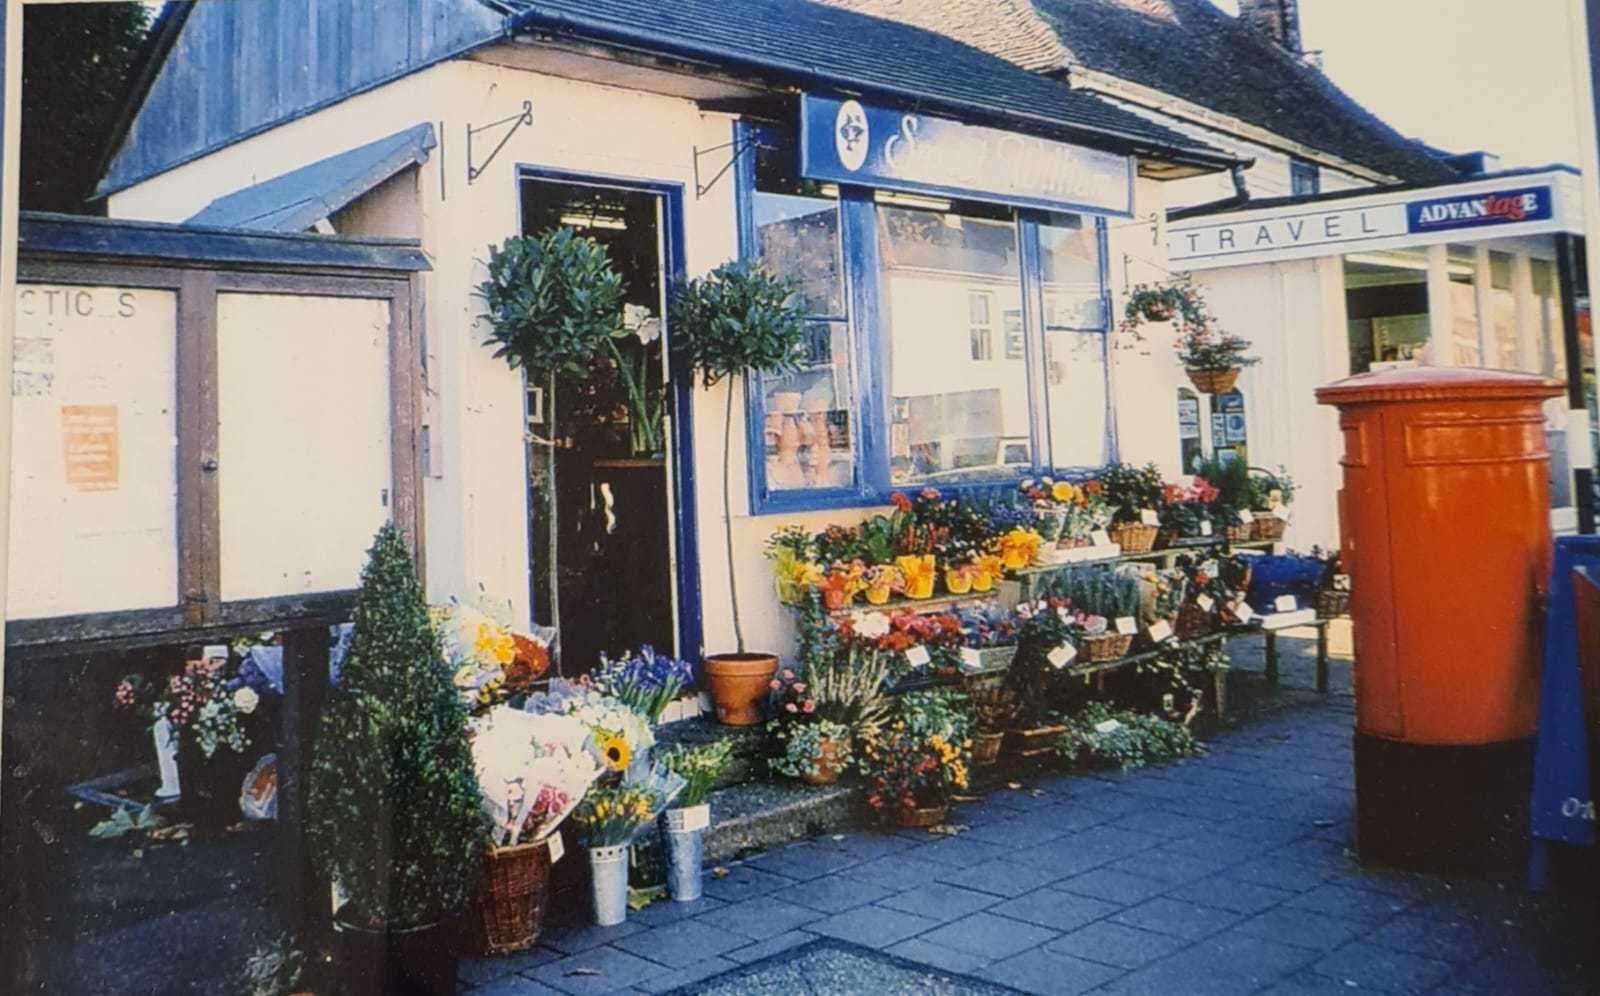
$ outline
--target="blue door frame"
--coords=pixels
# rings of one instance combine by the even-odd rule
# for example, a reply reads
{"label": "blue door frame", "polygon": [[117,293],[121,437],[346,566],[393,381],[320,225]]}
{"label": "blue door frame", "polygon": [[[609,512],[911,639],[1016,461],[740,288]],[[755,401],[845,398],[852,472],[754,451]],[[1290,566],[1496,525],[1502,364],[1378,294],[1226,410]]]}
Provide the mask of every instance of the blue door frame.
{"label": "blue door frame", "polygon": [[[697,661],[703,656],[703,641],[694,464],[693,418],[694,378],[681,359],[669,350],[669,384],[673,408],[672,431],[673,456],[671,482],[674,507],[675,587],[680,656]],[[597,173],[576,173],[519,164],[515,173],[520,206],[522,180],[542,180],[648,193],[660,196],[663,209],[662,241],[664,246],[665,296],[670,303],[678,282],[687,274],[684,260],[683,185],[679,183]],[[666,321],[664,346],[670,346],[671,325]]]}

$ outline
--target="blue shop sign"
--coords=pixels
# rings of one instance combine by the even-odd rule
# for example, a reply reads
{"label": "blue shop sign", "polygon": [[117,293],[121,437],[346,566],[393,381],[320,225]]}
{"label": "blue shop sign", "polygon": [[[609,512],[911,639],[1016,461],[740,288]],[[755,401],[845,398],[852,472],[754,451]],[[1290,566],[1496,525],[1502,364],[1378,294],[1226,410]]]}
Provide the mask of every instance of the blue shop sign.
{"label": "blue shop sign", "polygon": [[1552,200],[1550,186],[1539,186],[1502,191],[1437,198],[1407,204],[1408,231],[1412,233],[1501,225],[1547,220],[1552,217]]}
{"label": "blue shop sign", "polygon": [[801,172],[806,178],[892,190],[989,201],[1042,210],[1081,211],[1132,216],[1133,157],[913,112],[806,94],[802,103]]}

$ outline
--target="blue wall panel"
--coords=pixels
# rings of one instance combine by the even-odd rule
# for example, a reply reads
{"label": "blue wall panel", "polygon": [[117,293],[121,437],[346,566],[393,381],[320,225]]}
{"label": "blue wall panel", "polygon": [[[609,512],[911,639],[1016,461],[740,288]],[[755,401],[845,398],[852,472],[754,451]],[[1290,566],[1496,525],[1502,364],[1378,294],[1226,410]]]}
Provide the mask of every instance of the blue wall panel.
{"label": "blue wall panel", "polygon": [[218,148],[499,37],[506,18],[478,0],[198,0],[101,183],[101,194],[114,192]]}

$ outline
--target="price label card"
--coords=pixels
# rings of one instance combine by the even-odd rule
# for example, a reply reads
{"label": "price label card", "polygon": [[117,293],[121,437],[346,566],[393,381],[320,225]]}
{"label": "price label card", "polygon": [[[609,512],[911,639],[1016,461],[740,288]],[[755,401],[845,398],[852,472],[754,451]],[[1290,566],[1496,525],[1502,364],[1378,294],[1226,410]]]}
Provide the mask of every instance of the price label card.
{"label": "price label card", "polygon": [[1094,727],[1095,732],[1102,734],[1108,734],[1116,731],[1122,728],[1122,724],[1117,719],[1109,719],[1096,724]]}
{"label": "price label card", "polygon": [[1277,518],[1286,521],[1290,519],[1291,514],[1288,506],[1281,504],[1277,504],[1271,510],[1271,514]]}
{"label": "price label card", "polygon": [[1238,519],[1241,524],[1246,525],[1252,525],[1254,522],[1254,517],[1251,511],[1247,510],[1240,510],[1238,513]]}
{"label": "price label card", "polygon": [[1142,509],[1140,512],[1140,519],[1142,524],[1150,526],[1159,526],[1160,522],[1159,517],[1156,511],[1152,509]]}
{"label": "price label card", "polygon": [[1160,620],[1148,627],[1147,632],[1151,640],[1158,643],[1163,642],[1172,636],[1173,632],[1170,624],[1165,620]]}
{"label": "price label card", "polygon": [[210,660],[221,659],[226,660],[229,656],[229,647],[225,644],[218,645],[206,645],[203,649],[203,659]]}
{"label": "price label card", "polygon": [[699,805],[683,809],[682,830],[687,831],[703,830],[710,826],[710,809],[708,805]]}
{"label": "price label card", "polygon": [[1295,595],[1283,595],[1277,597],[1274,602],[1276,612],[1290,612],[1297,611],[1299,607]]}
{"label": "price label card", "polygon": [[1254,618],[1255,614],[1250,605],[1246,602],[1241,600],[1234,609],[1234,613],[1239,622],[1244,623],[1248,623]]}
{"label": "price label card", "polygon": [[1076,657],[1078,652],[1074,646],[1069,643],[1062,643],[1047,654],[1047,661],[1056,669],[1062,669],[1072,662]]}
{"label": "price label card", "polygon": [[1123,635],[1135,635],[1137,632],[1137,624],[1134,617],[1116,617],[1114,624],[1117,633]]}
{"label": "price label card", "polygon": [[921,646],[914,646],[905,650],[905,656],[908,664],[912,667],[920,667],[929,663],[930,657],[926,648]]}
{"label": "price label card", "polygon": [[1204,593],[1197,595],[1196,602],[1203,611],[1210,612],[1214,606],[1214,599],[1210,596]]}
{"label": "price label card", "polygon": [[973,648],[963,647],[960,652],[961,660],[963,667],[973,670],[981,668],[982,658],[979,650]]}
{"label": "price label card", "polygon": [[1213,533],[1212,523],[1208,520],[1201,520],[1199,524],[1199,534],[1204,537],[1210,537]]}
{"label": "price label card", "polygon": [[1091,539],[1092,545],[1098,547],[1111,545],[1112,542],[1109,533],[1103,529],[1099,529],[1091,531]]}
{"label": "price label card", "polygon": [[560,833],[556,832],[551,834],[548,840],[548,844],[550,863],[553,865],[559,861],[564,855],[564,844]]}

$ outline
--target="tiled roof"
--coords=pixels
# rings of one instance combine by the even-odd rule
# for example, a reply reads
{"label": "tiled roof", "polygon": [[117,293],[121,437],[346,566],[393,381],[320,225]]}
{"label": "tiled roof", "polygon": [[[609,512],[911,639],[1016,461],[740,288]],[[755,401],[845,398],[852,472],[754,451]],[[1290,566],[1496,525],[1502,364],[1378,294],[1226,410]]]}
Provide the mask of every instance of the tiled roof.
{"label": "tiled roof", "polygon": [[[1320,70],[1308,66],[1207,0],[817,0],[939,31],[1027,68],[1044,71],[1077,66],[1128,81],[1238,119],[1303,146],[1348,160],[1404,182],[1448,182],[1457,174],[1417,142],[1399,134],[1333,84]],[[1040,40],[1041,26],[1053,32],[1053,40]]]}
{"label": "tiled roof", "polygon": [[931,113],[942,113],[1077,140],[1086,144],[1151,153],[1181,161],[1224,167],[1233,157],[1086,92],[1072,91],[1061,83],[940,33],[804,0],[487,0],[495,8],[511,11],[513,28],[621,45],[747,71],[802,87],[858,92],[877,99],[916,105]]}

